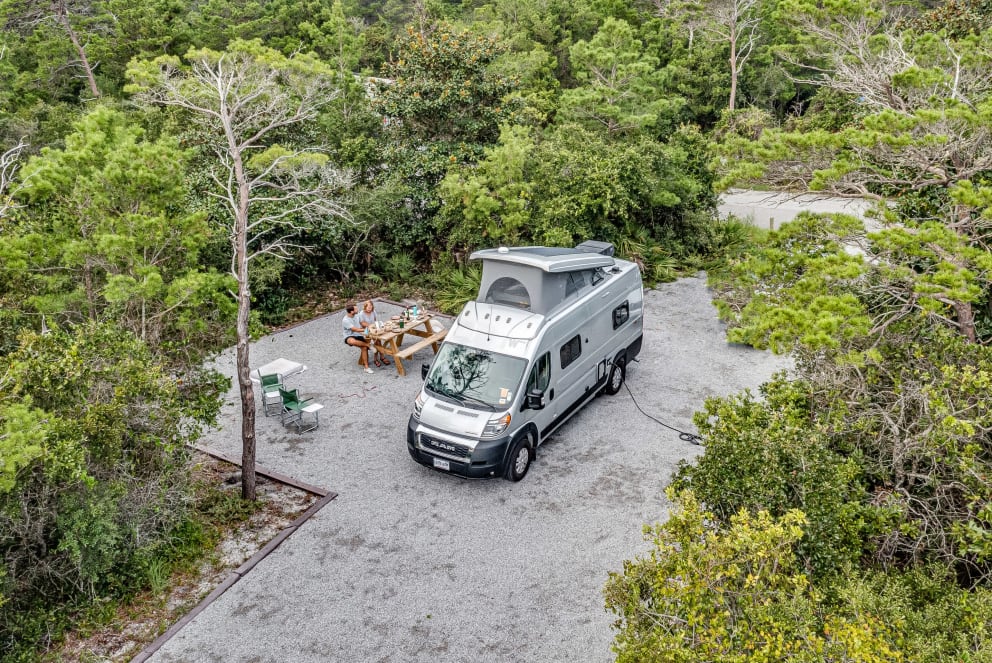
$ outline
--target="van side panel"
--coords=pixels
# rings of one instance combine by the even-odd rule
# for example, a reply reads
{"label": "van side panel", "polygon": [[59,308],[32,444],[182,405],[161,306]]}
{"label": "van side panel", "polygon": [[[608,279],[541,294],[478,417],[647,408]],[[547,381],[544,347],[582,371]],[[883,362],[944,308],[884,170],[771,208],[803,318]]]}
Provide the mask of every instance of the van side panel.
{"label": "van side panel", "polygon": [[553,368],[558,370],[557,380],[553,383],[557,393],[551,404],[553,411],[552,426],[556,425],[569,416],[581,403],[595,384],[594,364],[590,365],[590,337],[588,328],[589,318],[588,305],[584,303],[573,308],[567,317],[556,324],[555,333],[550,335],[552,343],[550,348]]}
{"label": "van side panel", "polygon": [[[579,307],[565,320],[553,323],[560,331],[550,335],[554,340],[551,344],[553,374],[552,385],[558,385],[558,392],[553,402],[553,415],[549,424],[541,430],[541,442],[597,394],[605,386],[615,359],[624,354],[624,361],[630,361],[639,353],[642,340],[643,310],[643,291],[637,272],[627,272],[614,281],[602,284],[592,292],[594,296]],[[564,346],[578,335],[581,339],[581,355],[565,369],[561,369],[561,356]],[[627,313],[625,321],[614,327],[614,312],[622,307]]]}

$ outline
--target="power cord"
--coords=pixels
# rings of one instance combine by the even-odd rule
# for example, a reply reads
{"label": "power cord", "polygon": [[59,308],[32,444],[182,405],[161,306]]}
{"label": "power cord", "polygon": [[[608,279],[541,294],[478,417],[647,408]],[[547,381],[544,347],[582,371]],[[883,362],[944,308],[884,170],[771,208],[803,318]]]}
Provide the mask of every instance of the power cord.
{"label": "power cord", "polygon": [[625,380],[624,385],[628,392],[636,408],[645,416],[658,424],[679,434],[679,439],[697,445],[703,446],[702,438],[700,435],[687,432],[673,427],[648,414],[641,408]]}

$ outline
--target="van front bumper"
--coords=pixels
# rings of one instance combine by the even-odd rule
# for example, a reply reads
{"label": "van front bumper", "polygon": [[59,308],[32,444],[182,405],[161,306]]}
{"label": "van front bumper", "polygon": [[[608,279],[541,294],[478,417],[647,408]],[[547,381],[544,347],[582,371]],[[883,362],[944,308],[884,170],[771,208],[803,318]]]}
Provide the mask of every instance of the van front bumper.
{"label": "van front bumper", "polygon": [[427,467],[443,472],[469,478],[482,478],[503,475],[511,436],[478,441],[473,449],[455,436],[423,426],[412,415],[408,421],[407,440],[409,453],[414,460]]}

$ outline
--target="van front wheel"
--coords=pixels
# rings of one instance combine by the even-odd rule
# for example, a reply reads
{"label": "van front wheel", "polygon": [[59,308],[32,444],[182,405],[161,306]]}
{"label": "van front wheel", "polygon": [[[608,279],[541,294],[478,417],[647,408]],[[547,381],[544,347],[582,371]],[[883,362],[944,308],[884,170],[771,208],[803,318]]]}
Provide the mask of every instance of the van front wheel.
{"label": "van front wheel", "polygon": [[530,433],[519,438],[513,445],[508,460],[505,474],[505,478],[511,481],[516,482],[522,480],[527,473],[534,456],[534,449]]}
{"label": "van front wheel", "polygon": [[617,359],[613,364],[609,376],[607,384],[604,389],[605,393],[612,395],[617,394],[621,389],[623,385],[625,377],[625,364],[623,359]]}

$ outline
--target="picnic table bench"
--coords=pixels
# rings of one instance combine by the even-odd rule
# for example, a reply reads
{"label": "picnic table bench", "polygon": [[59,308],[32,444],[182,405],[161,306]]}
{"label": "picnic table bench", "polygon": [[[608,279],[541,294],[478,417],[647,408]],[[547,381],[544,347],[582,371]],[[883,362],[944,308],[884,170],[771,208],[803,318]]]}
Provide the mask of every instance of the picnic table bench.
{"label": "picnic table bench", "polygon": [[[435,316],[431,313],[422,313],[412,320],[391,320],[385,323],[382,329],[370,329],[369,338],[374,350],[382,353],[393,358],[399,375],[405,376],[406,374],[402,361],[428,346],[436,353],[439,345],[447,333],[446,329],[435,330],[431,322]],[[401,347],[403,339],[406,334],[419,337],[419,341],[405,348]],[[398,326],[403,322],[403,327]]]}

